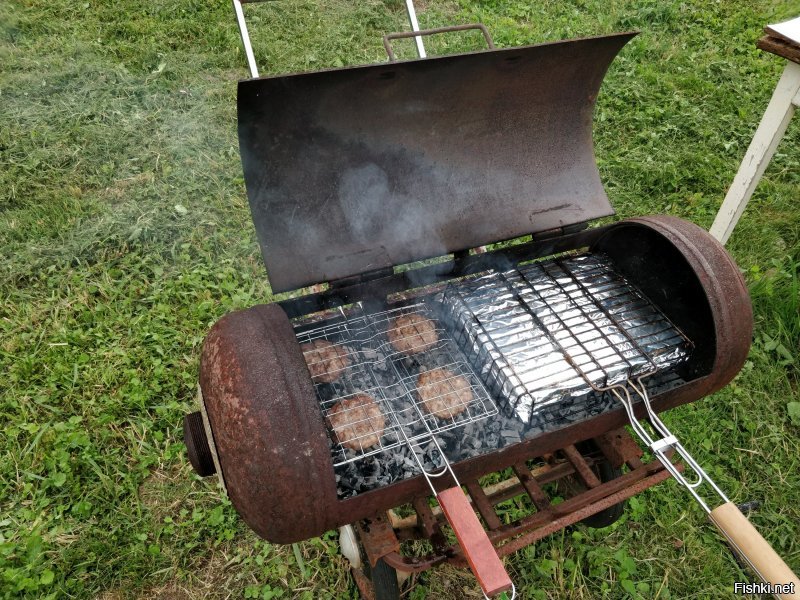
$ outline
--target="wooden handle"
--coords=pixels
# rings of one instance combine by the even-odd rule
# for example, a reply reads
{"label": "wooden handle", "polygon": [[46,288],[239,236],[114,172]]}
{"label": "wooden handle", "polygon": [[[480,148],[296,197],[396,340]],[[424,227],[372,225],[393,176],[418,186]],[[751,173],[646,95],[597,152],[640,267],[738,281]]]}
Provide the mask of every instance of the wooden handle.
{"label": "wooden handle", "polygon": [[752,566],[765,583],[784,585],[794,583],[794,591],[774,595],[783,600],[800,600],[800,581],[780,557],[740,511],[735,504],[729,502],[718,507],[711,511],[710,518],[719,529],[733,544],[735,548]]}
{"label": "wooden handle", "polygon": [[512,583],[492,544],[474,512],[466,496],[460,487],[454,487],[439,493],[437,499],[447,520],[451,526],[469,564],[485,595],[490,597],[512,588]]}

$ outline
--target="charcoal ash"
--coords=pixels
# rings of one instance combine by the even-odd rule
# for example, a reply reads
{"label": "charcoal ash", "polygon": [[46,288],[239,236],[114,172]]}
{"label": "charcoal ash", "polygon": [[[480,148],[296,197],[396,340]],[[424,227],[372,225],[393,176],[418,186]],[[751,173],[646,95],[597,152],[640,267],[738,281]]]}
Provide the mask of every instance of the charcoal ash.
{"label": "charcoal ash", "polygon": [[[592,393],[566,400],[566,406],[554,404],[534,411],[534,418],[528,423],[502,412],[488,419],[468,424],[462,428],[445,431],[437,435],[437,439],[451,464],[491,452],[495,452],[508,446],[595,417],[608,411],[620,408],[619,402],[608,394]],[[399,481],[420,475],[420,471],[409,447],[402,445],[391,450],[336,467],[335,471],[339,498],[343,499]],[[684,381],[674,371],[664,373],[652,379],[647,385],[651,394],[660,393],[681,385]],[[433,472],[442,466],[435,451],[431,449],[425,456],[425,469]]]}
{"label": "charcoal ash", "polygon": [[343,499],[405,479],[411,478],[421,474],[420,468],[414,456],[415,451],[426,471],[435,472],[444,466],[441,458],[433,443],[430,442],[422,447],[413,449],[408,445],[401,445],[393,449],[386,451],[335,467],[334,471],[337,485],[338,497]]}

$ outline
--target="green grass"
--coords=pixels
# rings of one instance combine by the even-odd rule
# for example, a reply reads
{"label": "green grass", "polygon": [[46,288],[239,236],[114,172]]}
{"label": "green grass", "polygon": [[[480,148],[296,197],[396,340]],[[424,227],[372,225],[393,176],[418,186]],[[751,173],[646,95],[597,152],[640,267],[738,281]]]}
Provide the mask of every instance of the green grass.
{"label": "green grass", "polygon": [[[199,348],[211,323],[233,309],[272,301],[245,200],[236,136],[235,82],[247,74],[232,11],[227,2],[13,0],[0,4],[0,468],[0,598],[150,598],[242,597],[355,598],[334,533],[300,544],[303,570],[291,549],[256,540],[210,481],[194,478],[185,458],[180,429],[182,414],[193,409]],[[500,47],[629,29],[642,30],[615,61],[602,88],[595,119],[596,150],[604,183],[620,217],[671,212],[708,227],[757,125],[781,70],[781,61],[753,47],[763,25],[796,13],[794,2],[583,1],[530,3],[519,0],[451,0],[420,5],[423,27],[483,20]],[[800,572],[800,364],[800,240],[800,122],[793,122],[728,247],[751,284],[756,321],[755,344],[744,370],[729,387],[708,399],[671,411],[665,418],[735,501],[758,499],[763,505],[751,518],[795,570]],[[697,507],[671,481],[632,500],[623,522],[605,531],[564,531],[508,558],[507,567],[526,598],[724,598],[742,575]],[[308,70],[384,60],[380,34],[404,28],[403,3],[397,0],[297,0],[246,7],[264,73]],[[472,577],[444,567],[419,577],[411,598],[478,597]],[[432,41],[434,52],[459,52],[481,43],[472,33]],[[411,56],[412,44],[399,42],[401,55]]]}

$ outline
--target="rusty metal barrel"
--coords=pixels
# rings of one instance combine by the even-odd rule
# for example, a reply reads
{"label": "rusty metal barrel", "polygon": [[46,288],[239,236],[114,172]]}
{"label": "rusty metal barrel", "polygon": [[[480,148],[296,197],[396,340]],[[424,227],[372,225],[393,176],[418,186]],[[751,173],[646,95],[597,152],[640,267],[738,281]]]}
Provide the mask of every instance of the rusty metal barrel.
{"label": "rusty metal barrel", "polygon": [[[218,462],[227,492],[236,510],[257,534],[275,543],[291,543],[319,535],[328,530],[373,516],[429,492],[421,475],[340,500],[338,496],[328,434],[314,386],[289,319],[278,304],[256,306],[226,315],[212,327],[204,345],[199,376],[208,428],[196,426],[188,430],[187,444],[198,461],[206,442]],[[595,230],[590,250],[604,252],[613,258],[617,267],[695,341],[695,356],[682,375],[686,383],[651,397],[657,411],[702,398],[726,385],[740,369],[750,344],[752,317],[747,291],[738,269],[719,243],[698,226],[669,216],[633,218]],[[547,453],[624,425],[628,419],[621,408],[579,423],[453,465],[457,474],[465,479],[505,468],[516,461]],[[210,430],[211,440],[202,438]]]}

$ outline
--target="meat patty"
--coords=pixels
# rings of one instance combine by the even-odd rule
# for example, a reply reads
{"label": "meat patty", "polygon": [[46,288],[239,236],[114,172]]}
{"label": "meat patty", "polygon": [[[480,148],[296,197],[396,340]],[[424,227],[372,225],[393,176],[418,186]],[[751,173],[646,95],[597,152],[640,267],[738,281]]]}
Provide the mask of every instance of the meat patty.
{"label": "meat patty", "polygon": [[415,354],[429,349],[438,342],[438,338],[434,322],[417,313],[407,313],[392,320],[390,327],[387,331],[387,335],[393,347],[398,351],[405,354]]}
{"label": "meat patty", "polygon": [[328,420],[338,442],[344,447],[357,451],[365,450],[377,444],[383,434],[386,422],[383,414],[378,404],[371,396],[364,394],[358,394],[339,401],[332,407],[328,415]]}
{"label": "meat patty", "polygon": [[464,411],[473,398],[470,382],[464,377],[442,368],[438,368],[423,372],[417,377],[417,391],[425,411],[441,419],[448,419],[456,416]]}
{"label": "meat patty", "polygon": [[331,383],[340,377],[343,370],[350,365],[349,351],[346,347],[334,344],[324,339],[318,339],[301,345],[301,350],[312,377],[315,382]]}

